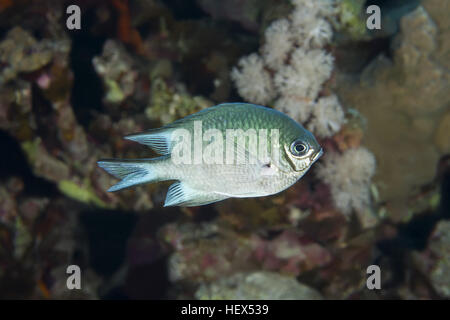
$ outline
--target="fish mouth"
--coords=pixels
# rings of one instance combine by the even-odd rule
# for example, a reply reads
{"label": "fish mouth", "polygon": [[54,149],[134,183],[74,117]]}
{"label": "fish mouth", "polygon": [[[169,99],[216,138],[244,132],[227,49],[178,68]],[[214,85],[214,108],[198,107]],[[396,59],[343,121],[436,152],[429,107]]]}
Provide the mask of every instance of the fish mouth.
{"label": "fish mouth", "polygon": [[312,163],[313,163],[321,157],[323,153],[323,149],[321,147],[320,150],[313,155],[311,159]]}

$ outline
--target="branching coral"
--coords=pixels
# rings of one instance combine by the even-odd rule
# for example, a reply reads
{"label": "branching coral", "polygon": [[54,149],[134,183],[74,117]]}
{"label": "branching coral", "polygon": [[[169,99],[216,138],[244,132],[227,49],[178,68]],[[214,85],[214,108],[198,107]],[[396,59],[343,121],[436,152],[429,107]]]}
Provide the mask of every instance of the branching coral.
{"label": "branching coral", "polygon": [[370,203],[370,184],[376,168],[376,163],[374,155],[365,148],[361,147],[360,148],[350,149],[341,155],[337,153],[330,153],[325,156],[323,163],[319,164],[317,175],[325,182],[330,185],[332,195],[334,200],[335,206],[345,214],[350,214],[353,209],[360,211],[368,207]]}
{"label": "branching coral", "polygon": [[[264,37],[264,44],[261,49],[261,56],[255,53],[241,59],[236,67],[232,71],[231,76],[235,83],[239,93],[244,99],[250,102],[263,104],[274,103],[275,108],[287,113],[292,117],[304,123],[308,121],[313,113],[313,123],[309,126],[314,132],[323,137],[329,136],[337,132],[344,121],[342,108],[335,98],[320,101],[319,96],[323,85],[330,77],[333,67],[333,56],[321,48],[329,43],[332,37],[332,29],[329,21],[335,13],[334,2],[327,0],[316,1],[298,0],[293,0],[294,10],[288,18],[283,18],[272,22],[265,32]],[[314,111],[317,106],[318,110]]]}

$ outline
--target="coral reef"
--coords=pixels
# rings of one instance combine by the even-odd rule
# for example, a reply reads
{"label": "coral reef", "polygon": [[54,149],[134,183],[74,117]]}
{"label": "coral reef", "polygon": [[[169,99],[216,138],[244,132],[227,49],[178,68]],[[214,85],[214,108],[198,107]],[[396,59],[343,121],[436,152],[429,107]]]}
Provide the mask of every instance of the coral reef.
{"label": "coral reef", "polygon": [[[76,251],[87,262],[87,256],[81,230],[78,224],[78,209],[76,204],[65,201],[62,197],[50,198],[26,194],[24,181],[18,177],[11,177],[0,188],[0,241],[1,245],[0,256],[0,295],[4,298],[18,298],[26,296],[36,299],[63,298],[93,299],[98,298],[97,289],[100,280],[96,274],[86,267],[86,274],[91,281],[87,286],[88,290],[78,291],[67,290],[66,283],[66,270],[68,263],[74,259]],[[52,257],[43,263],[36,263],[35,256]],[[4,230],[15,230],[9,234]],[[12,258],[5,260],[5,255]]]}
{"label": "coral reef", "polygon": [[376,58],[362,73],[360,79],[355,83],[344,80],[340,81],[339,96],[346,104],[359,110],[367,119],[368,123],[365,138],[365,145],[375,154],[378,164],[375,180],[379,188],[380,200],[387,203],[390,218],[396,221],[409,217],[406,205],[407,199],[417,193],[422,185],[431,182],[435,175],[436,167],[439,157],[447,152],[448,133],[443,131],[446,126],[449,101],[449,90],[448,53],[448,23],[444,13],[445,9],[441,8],[433,1],[423,1],[422,5],[401,19],[400,30],[392,45],[393,55],[391,59],[382,54]]}
{"label": "coral reef", "polygon": [[291,276],[296,276],[315,268],[326,265],[331,261],[331,254],[319,244],[310,239],[307,235],[287,230],[274,239],[269,240],[257,235],[247,236],[241,236],[231,231],[224,230],[220,226],[208,225],[206,230],[211,230],[208,238],[196,236],[196,240],[184,234],[195,228],[189,225],[167,225],[162,232],[164,238],[176,250],[169,260],[170,280],[174,282],[183,280],[197,283],[214,281],[225,275],[229,275],[237,271],[243,271],[255,269],[260,270],[278,271]]}
{"label": "coral reef", "polygon": [[172,122],[175,120],[196,112],[213,105],[213,103],[207,99],[201,96],[191,96],[183,85],[179,84],[174,88],[169,87],[163,79],[157,77],[153,79],[152,86],[152,93],[149,105],[145,111],[146,116],[151,120],[155,120],[160,121],[164,124]]}
{"label": "coral reef", "polygon": [[[449,201],[450,180],[449,41],[449,4],[436,0],[383,2],[382,30],[365,30],[365,0],[293,0],[289,1],[253,0],[200,0],[172,1],[148,0],[80,1],[83,14],[83,30],[66,30],[63,2],[55,0],[36,1],[0,1],[0,140],[4,152],[0,160],[0,297],[30,299],[377,299],[449,299]],[[234,101],[242,99],[286,112],[315,134],[325,154],[300,181],[284,192],[268,197],[228,200],[207,206],[183,208],[161,208],[168,184],[150,184],[116,193],[105,192],[115,182],[95,165],[100,158],[153,158],[152,150],[123,139],[124,135],[158,127],[220,102]],[[67,265],[79,265],[83,275],[83,290],[66,290]],[[382,269],[381,290],[367,290],[367,266],[377,264]]]}
{"label": "coral reef", "polygon": [[[5,65],[2,69],[0,77],[0,86],[17,77],[18,73],[27,73],[35,71],[46,65],[51,61],[53,53],[51,48],[52,44],[50,41],[45,41],[39,42],[28,33],[19,27],[16,27],[9,31],[0,47],[0,61]],[[31,47],[33,49],[29,51]]]}
{"label": "coral reef", "polygon": [[[3,95],[9,98],[1,106],[4,119],[2,128],[18,139],[35,175],[47,179],[56,183],[62,193],[79,201],[90,203],[103,207],[113,207],[119,205],[119,199],[114,195],[105,194],[102,186],[98,185],[106,178],[91,181],[88,177],[92,175],[98,175],[96,164],[97,159],[108,155],[108,150],[96,148],[92,143],[88,143],[88,136],[84,129],[78,122],[70,102],[70,96],[72,85],[72,74],[69,69],[69,61],[70,43],[67,38],[54,43],[50,60],[47,51],[42,53],[45,58],[39,58],[39,48],[53,40],[45,39],[38,43],[26,30],[13,29],[17,30],[6,35],[6,40],[2,43],[5,47],[11,40],[20,45],[21,52],[37,54],[37,58],[29,58],[38,61],[46,61],[47,66],[40,64],[25,70],[35,72],[31,79],[40,89],[40,100],[32,102],[28,97],[32,95],[32,87],[19,79],[10,79],[7,84],[1,90]],[[37,118],[36,108],[46,109],[47,118]],[[12,99],[17,88],[21,88],[23,98],[18,99]],[[25,119],[12,127],[11,120],[17,118]],[[127,129],[116,133],[119,138],[133,129]],[[56,143],[52,146],[48,145],[49,138]],[[15,39],[17,33],[23,34],[20,38]],[[16,104],[24,106],[17,109]],[[133,123],[129,128],[134,128]],[[108,183],[108,178],[103,182]],[[147,201],[151,205],[151,199]],[[47,103],[46,99],[52,102]]]}

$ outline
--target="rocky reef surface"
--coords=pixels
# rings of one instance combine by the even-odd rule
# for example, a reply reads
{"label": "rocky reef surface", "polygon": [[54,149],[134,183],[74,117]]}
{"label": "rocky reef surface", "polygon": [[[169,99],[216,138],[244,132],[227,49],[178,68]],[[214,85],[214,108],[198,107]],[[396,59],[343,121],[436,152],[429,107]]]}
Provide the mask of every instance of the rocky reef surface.
{"label": "rocky reef surface", "polygon": [[[67,30],[64,3],[57,0],[0,2],[0,140],[4,151],[0,161],[0,297],[50,299],[76,298],[315,299],[429,299],[450,297],[449,239],[450,185],[449,4],[434,0],[412,1],[405,5],[396,0],[382,7],[382,30],[369,32],[365,27],[365,1],[348,0],[294,1],[210,0],[169,1],[151,0],[78,1],[82,12],[82,30]],[[242,100],[266,105],[286,112],[314,132],[325,151],[324,157],[293,187],[269,198],[233,199],[202,207],[184,208],[161,208],[169,183],[145,185],[115,193],[105,191],[116,181],[96,166],[100,158],[148,158],[155,155],[148,149],[121,138],[125,135],[160,126],[220,102]],[[66,290],[66,267],[75,264],[83,271],[83,290]],[[382,271],[382,290],[367,290],[367,266],[378,264]]]}

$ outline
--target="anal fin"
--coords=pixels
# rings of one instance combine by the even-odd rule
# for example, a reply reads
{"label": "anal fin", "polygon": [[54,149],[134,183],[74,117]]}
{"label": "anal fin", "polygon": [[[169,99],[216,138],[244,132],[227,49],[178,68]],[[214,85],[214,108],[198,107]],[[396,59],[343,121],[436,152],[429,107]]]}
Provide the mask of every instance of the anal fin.
{"label": "anal fin", "polygon": [[209,193],[202,191],[197,190],[192,188],[185,183],[180,181],[178,181],[171,185],[168,190],[165,201],[164,207],[173,206],[199,206],[208,204],[223,200],[229,197],[228,196],[214,193]]}

